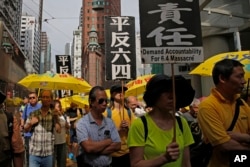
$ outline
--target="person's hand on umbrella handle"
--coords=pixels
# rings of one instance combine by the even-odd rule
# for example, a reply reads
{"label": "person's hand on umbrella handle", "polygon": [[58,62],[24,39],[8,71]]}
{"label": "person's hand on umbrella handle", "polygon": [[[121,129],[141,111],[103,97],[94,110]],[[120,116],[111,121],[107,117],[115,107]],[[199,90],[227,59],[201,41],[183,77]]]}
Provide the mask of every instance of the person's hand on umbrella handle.
{"label": "person's hand on umbrella handle", "polygon": [[166,148],[166,153],[164,155],[168,163],[169,162],[175,161],[179,158],[180,152],[179,145],[175,142],[173,142],[169,144]]}
{"label": "person's hand on umbrella handle", "polygon": [[127,130],[129,126],[129,125],[128,121],[124,120],[122,120],[120,125],[120,129],[123,130]]}

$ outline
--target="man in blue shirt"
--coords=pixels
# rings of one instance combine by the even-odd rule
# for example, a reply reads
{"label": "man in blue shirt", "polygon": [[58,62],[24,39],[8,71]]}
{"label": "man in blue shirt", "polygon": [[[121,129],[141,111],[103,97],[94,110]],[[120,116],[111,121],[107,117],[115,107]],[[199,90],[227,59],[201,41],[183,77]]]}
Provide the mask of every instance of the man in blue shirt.
{"label": "man in blue shirt", "polygon": [[[102,115],[105,110],[106,110],[107,106],[107,96],[104,88],[99,86],[94,86],[91,90],[89,94],[89,100],[90,112],[78,121],[76,128],[77,136],[77,140],[83,151],[80,157],[77,157],[77,163],[83,166],[88,167],[96,166],[101,167],[107,167],[111,165],[112,158],[110,154],[121,149],[121,143],[120,138],[117,130],[113,122],[110,118],[107,118]],[[84,160],[84,162],[79,162],[79,160]]]}
{"label": "man in blue shirt", "polygon": [[[30,113],[41,108],[41,103],[38,103],[38,97],[36,93],[34,92],[30,92],[28,97],[29,101],[26,105],[23,112],[22,117],[22,124],[21,122],[22,129],[24,126],[25,122],[30,115]],[[29,167],[29,142],[32,135],[32,133],[28,132],[26,133],[24,133],[25,144],[26,158],[26,163],[27,165],[25,166]]]}

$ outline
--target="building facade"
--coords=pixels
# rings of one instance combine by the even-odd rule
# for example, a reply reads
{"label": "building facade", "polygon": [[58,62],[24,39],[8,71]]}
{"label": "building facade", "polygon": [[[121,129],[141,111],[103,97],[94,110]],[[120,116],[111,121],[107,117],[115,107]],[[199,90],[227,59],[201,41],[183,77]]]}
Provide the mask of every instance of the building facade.
{"label": "building facade", "polygon": [[14,39],[4,22],[0,21],[0,42],[1,46],[0,51],[0,60],[1,64],[0,77],[0,90],[11,96],[7,96],[13,98],[11,97],[17,96],[21,97],[23,96],[25,92],[24,88],[18,85],[17,82],[27,75],[27,69],[25,65],[25,58],[23,53],[17,42]]}
{"label": "building facade", "polygon": [[26,58],[31,64],[31,65],[33,68],[32,72],[35,73],[39,73],[40,59],[40,35],[36,18],[27,14],[23,14],[22,16],[21,23],[21,34],[20,32],[21,39],[20,46]]}
{"label": "building facade", "polygon": [[23,0],[1,0],[0,3],[0,21],[3,21],[16,42],[19,43],[20,41],[20,27],[21,23],[22,5]]}
{"label": "building facade", "polygon": [[41,32],[41,48],[40,65],[40,73],[44,73],[48,71],[51,71],[52,67],[51,62],[51,45],[50,43],[46,32]]}

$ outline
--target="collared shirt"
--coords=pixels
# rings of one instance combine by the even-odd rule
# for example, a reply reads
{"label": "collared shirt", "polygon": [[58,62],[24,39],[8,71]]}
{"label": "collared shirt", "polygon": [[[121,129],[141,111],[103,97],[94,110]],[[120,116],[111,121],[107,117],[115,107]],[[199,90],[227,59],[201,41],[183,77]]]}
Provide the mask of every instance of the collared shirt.
{"label": "collared shirt", "polygon": [[[84,141],[88,140],[89,138],[93,141],[101,141],[107,138],[107,137],[104,132],[107,130],[111,131],[110,132],[110,138],[111,138],[113,142],[121,142],[120,139],[119,135],[113,122],[110,118],[103,117],[103,118],[102,122],[100,126],[96,123],[92,116],[90,112],[78,121],[76,127],[77,135],[77,139],[79,143],[79,144]],[[84,155],[84,160],[85,162],[94,166],[106,166],[110,165],[111,161],[111,157],[110,155],[106,155],[94,154],[83,153]]]}
{"label": "collared shirt", "polygon": [[[36,156],[45,156],[52,155],[53,153],[54,142],[53,129],[53,115],[51,110],[49,110],[47,115],[43,117],[42,117],[41,113],[41,109],[40,109],[31,113],[30,118],[33,116],[35,116],[39,118],[38,126],[37,124],[35,127],[33,133],[32,137],[31,135],[30,143],[29,148],[30,146],[29,154]],[[29,119],[27,119],[26,124],[28,124],[31,120]]]}
{"label": "collared shirt", "polygon": [[[199,106],[198,117],[198,121],[202,130],[205,139],[209,141],[213,146],[216,146],[227,142],[230,140],[230,136],[227,134],[227,130],[231,124],[235,113],[236,98],[240,97],[236,94],[232,102],[227,100],[214,88],[211,93]],[[245,133],[249,133],[250,129],[250,114],[249,110],[250,110],[249,106],[242,100],[244,104],[240,106],[240,110],[239,115],[234,127],[233,132]],[[213,154],[209,163],[209,167],[213,167],[217,166],[222,167],[229,167],[228,154],[223,153],[217,148],[219,147],[214,147]]]}
{"label": "collared shirt", "polygon": [[[29,118],[30,114],[31,113],[36,110],[40,109],[42,105],[41,103],[37,103],[35,106],[31,106],[29,102],[27,105],[27,107],[26,112],[25,109],[26,107],[25,107],[23,112],[22,117],[23,120],[27,120]],[[32,135],[32,133],[28,132],[24,133],[24,136],[27,137],[31,137]]]}

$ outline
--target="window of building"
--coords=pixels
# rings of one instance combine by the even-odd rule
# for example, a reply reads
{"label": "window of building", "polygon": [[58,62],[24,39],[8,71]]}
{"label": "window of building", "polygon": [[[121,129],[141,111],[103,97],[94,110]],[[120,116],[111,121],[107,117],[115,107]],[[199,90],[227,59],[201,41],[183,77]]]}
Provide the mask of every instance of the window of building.
{"label": "window of building", "polygon": [[179,72],[186,72],[190,71],[190,67],[187,63],[186,65],[180,65],[178,66]]}

